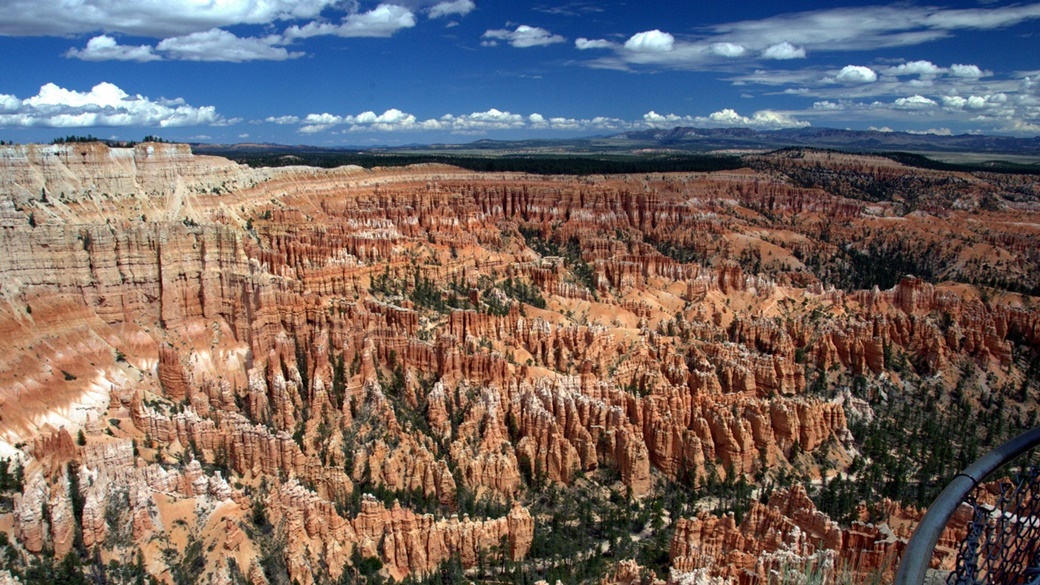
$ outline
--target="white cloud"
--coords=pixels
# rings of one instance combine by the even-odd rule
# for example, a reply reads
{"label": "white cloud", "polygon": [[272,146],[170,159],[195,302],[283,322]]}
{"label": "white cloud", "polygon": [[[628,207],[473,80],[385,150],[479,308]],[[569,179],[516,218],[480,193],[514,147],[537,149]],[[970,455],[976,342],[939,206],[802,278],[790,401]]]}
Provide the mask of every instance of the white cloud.
{"label": "white cloud", "polygon": [[280,125],[298,124],[301,120],[297,116],[287,115],[276,117],[271,116],[264,119],[264,122],[277,124]]}
{"label": "white cloud", "polygon": [[[987,81],[972,80],[970,85],[963,84],[959,79],[950,77],[952,85],[938,88],[929,94],[918,93],[888,101],[862,101],[853,99],[821,100],[814,103],[811,109],[795,114],[801,116],[815,116],[837,120],[847,124],[852,119],[891,127],[896,122],[917,122],[924,116],[931,120],[946,122],[941,126],[926,132],[960,131],[996,133],[1037,134],[1029,129],[1040,117],[1040,96],[1033,95],[1031,81],[1025,77],[1016,88],[1009,80]],[[964,88],[977,89],[988,88],[994,91],[966,94],[944,93]],[[878,83],[887,83],[883,77]]]}
{"label": "white cloud", "polygon": [[326,22],[313,21],[303,26],[294,25],[288,28],[283,35],[288,39],[305,38],[317,36],[333,35],[341,37],[389,37],[399,30],[414,27],[416,23],[415,15],[412,11],[402,6],[391,4],[381,4],[367,12],[354,13],[347,16],[337,25]]}
{"label": "white cloud", "polygon": [[907,97],[902,97],[897,99],[893,102],[893,106],[897,109],[910,110],[917,110],[928,109],[938,106],[937,102],[931,99],[921,95],[914,95]]}
{"label": "white cloud", "polygon": [[953,132],[948,128],[932,128],[924,130],[906,130],[910,134],[921,135],[953,136]]}
{"label": "white cloud", "polygon": [[[916,45],[954,36],[958,31],[996,28],[1040,19],[1040,3],[967,10],[952,10],[930,6],[916,6],[910,3],[895,3],[887,6],[843,7],[778,15],[764,19],[733,22],[712,26],[701,35],[680,39],[659,31],[648,31],[634,35],[623,47],[615,46],[616,55],[594,58],[586,63],[591,67],[627,70],[633,65],[691,70],[715,70],[727,59],[803,59],[808,52],[872,51],[879,49]],[[745,52],[739,53],[736,47],[742,47]],[[961,73],[974,73],[969,68]]]}
{"label": "white cloud", "polygon": [[507,41],[512,46],[516,48],[526,48],[538,46],[544,46],[557,43],[565,42],[566,38],[562,36],[553,34],[543,28],[526,25],[519,25],[515,30],[499,29],[486,31],[481,37],[491,40],[488,44],[493,46],[495,40]]}
{"label": "white cloud", "polygon": [[790,115],[769,110],[756,111],[751,118],[738,115],[733,109],[726,109],[709,115],[709,120],[720,124],[772,129],[805,127],[810,126],[808,122],[797,120]]}
{"label": "white cloud", "polygon": [[[939,102],[943,96],[1003,93],[1014,94],[1020,92],[1016,85],[1017,81],[1009,79],[983,79],[992,74],[978,68],[983,77],[959,77],[953,74],[953,66],[948,68],[931,62],[922,60],[890,65],[867,66],[849,65],[837,70],[828,71],[818,66],[799,68],[760,68],[750,72],[737,74],[727,79],[736,86],[760,85],[777,87],[776,92],[786,95],[812,97],[818,100],[863,99],[868,97],[887,98],[883,103],[890,103],[897,98],[918,94]],[[977,66],[969,66],[967,73],[974,75]]]}
{"label": "white cloud", "polygon": [[1029,5],[1014,5],[991,9],[938,10],[926,16],[923,25],[941,29],[994,29],[1013,25],[1026,20],[1040,18],[1040,3]]}
{"label": "white cloud", "polygon": [[[1037,134],[1029,129],[1040,122],[1040,87],[1024,71],[1020,79],[985,79],[954,76],[952,65],[927,83],[931,87],[918,91],[904,91],[921,81],[916,75],[909,82],[890,75],[880,75],[876,83],[837,88],[820,85],[805,94],[821,97],[808,110],[788,112],[799,118],[819,118],[846,125],[853,121],[876,126],[895,127],[900,123],[923,132],[919,124],[922,119],[928,119],[940,131],[990,133]],[[893,98],[868,100],[863,98],[883,95]],[[985,78],[992,75],[979,69]],[[927,72],[932,68],[919,68]]]}
{"label": "white cloud", "polygon": [[943,96],[942,101],[945,108],[956,110],[980,110],[998,108],[1002,108],[1008,103],[1009,99],[1008,94],[1000,93],[981,95],[973,95],[966,98],[959,96]]}
{"label": "white cloud", "polygon": [[812,108],[813,110],[822,111],[839,111],[845,109],[845,105],[841,102],[835,102],[828,100],[814,102]]}
{"label": "white cloud", "polygon": [[613,117],[598,116],[592,118],[589,122],[589,127],[597,129],[618,130],[629,129],[633,124],[619,118]]}
{"label": "white cloud", "polygon": [[100,35],[89,40],[85,48],[81,50],[72,48],[64,56],[89,61],[98,61],[113,60],[147,62],[161,59],[160,55],[156,55],[151,46],[133,46],[119,45],[115,39],[106,35]]}
{"label": "white cloud", "polygon": [[281,37],[274,35],[263,38],[252,37],[242,38],[222,29],[215,28],[208,31],[194,33],[184,36],[164,39],[156,45],[156,50],[165,54],[168,58],[176,60],[240,62],[258,60],[278,61],[300,57],[304,53],[287,51],[284,47],[276,46],[282,42]]}
{"label": "white cloud", "polygon": [[420,120],[412,114],[391,107],[382,114],[368,111],[355,115],[339,115],[327,113],[314,113],[301,117],[291,115],[266,117],[262,122],[277,124],[295,124],[300,126],[298,132],[306,134],[314,134],[341,127],[347,132],[444,131],[466,135],[486,134],[491,131],[514,130],[550,130],[565,131],[614,130],[618,131],[647,127],[646,123],[625,121],[618,118],[599,116],[588,119],[559,116],[548,117],[536,112],[526,116],[494,108],[462,115],[446,114],[439,118]]}
{"label": "white cloud", "polygon": [[956,30],[987,29],[1013,25],[1040,17],[1040,3],[1022,6],[1008,6],[984,9],[956,10],[906,4],[894,4],[887,6],[842,7],[780,15],[760,20],[736,22],[714,26],[713,30],[716,35],[732,42],[745,42],[771,45],[785,41],[814,50],[839,51],[872,50],[885,47],[908,46],[948,37]]}
{"label": "white cloud", "polygon": [[806,57],[806,52],[804,48],[796,46],[784,40],[783,42],[769,46],[762,53],[762,57],[766,59],[782,60],[797,59],[801,59]]}
{"label": "white cloud", "polygon": [[675,43],[675,39],[671,34],[654,29],[653,30],[637,33],[627,40],[624,45],[625,49],[635,52],[663,52],[672,51]]}
{"label": "white cloud", "polygon": [[282,37],[275,35],[242,38],[222,29],[215,28],[210,30],[162,40],[155,47],[119,45],[113,37],[103,35],[90,39],[83,50],[71,49],[66,53],[66,57],[92,61],[117,60],[151,61],[163,59],[170,60],[238,62],[258,60],[280,61],[304,56],[303,52],[291,52],[279,45],[284,44]]}
{"label": "white cloud", "polygon": [[710,44],[710,50],[713,54],[725,57],[739,57],[744,55],[747,53],[747,49],[743,45],[727,42],[718,42]]}
{"label": "white cloud", "polygon": [[749,116],[744,116],[731,109],[724,109],[705,116],[682,116],[674,114],[661,114],[651,111],[638,120],[625,120],[615,117],[599,116],[588,118],[574,118],[563,116],[547,116],[540,113],[525,115],[495,108],[467,114],[446,114],[436,118],[421,120],[414,115],[392,107],[379,116],[370,110],[353,116],[327,113],[311,114],[301,117],[291,115],[265,118],[264,122],[278,124],[298,124],[300,133],[313,134],[340,127],[348,132],[445,131],[462,135],[478,135],[496,131],[539,130],[568,131],[620,131],[648,128],[668,128],[681,125],[704,127],[745,127],[763,129],[797,128],[809,126],[809,122],[798,119],[789,113],[762,109]]}
{"label": "white cloud", "polygon": [[371,125],[377,129],[386,130],[407,129],[416,125],[416,118],[414,115],[405,113],[395,108],[391,108],[375,118]]}
{"label": "white cloud", "polygon": [[972,78],[976,79],[981,77],[985,74],[977,65],[967,64],[953,64],[950,68],[950,72],[954,77],[967,78]]}
{"label": "white cloud", "polygon": [[187,104],[181,99],[163,99],[153,100],[141,95],[130,95],[113,84],[104,82],[96,85],[88,92],[80,92],[63,88],[51,83],[42,86],[37,95],[21,100],[13,96],[0,96],[3,109],[0,115],[0,127],[38,127],[71,128],[142,126],[149,127],[166,127],[232,124],[238,120],[229,120],[217,114],[213,106],[195,107]]}
{"label": "white cloud", "polygon": [[322,125],[329,126],[343,123],[345,118],[327,113],[323,113],[321,114],[309,114],[304,118],[304,122],[311,125]]}
{"label": "white cloud", "polygon": [[859,84],[874,83],[877,79],[877,73],[870,68],[863,66],[848,65],[841,69],[835,77],[836,81],[847,84]]}
{"label": "white cloud", "polygon": [[465,15],[474,10],[476,6],[472,0],[452,0],[438,3],[431,8],[428,13],[430,18],[438,18],[451,15]]}
{"label": "white cloud", "polygon": [[310,124],[302,126],[299,130],[299,132],[306,134],[320,133],[332,127],[332,125],[324,124]]}
{"label": "white cloud", "polygon": [[268,24],[278,21],[317,18],[324,9],[341,3],[341,0],[222,0],[218,1],[176,0],[125,1],[120,0],[5,0],[4,5],[4,18],[0,20],[0,35],[20,36],[89,34],[100,31],[163,38],[205,31],[213,28],[242,24]]}
{"label": "white cloud", "polygon": [[673,114],[661,115],[652,110],[643,115],[643,121],[652,127],[668,126],[672,126],[690,122],[694,118],[688,117],[683,117]]}
{"label": "white cloud", "polygon": [[486,126],[495,128],[518,127],[523,125],[524,120],[523,116],[493,108],[483,112],[476,112],[455,119],[465,125],[470,126]]}
{"label": "white cloud", "polygon": [[575,42],[575,47],[580,50],[597,49],[605,49],[614,47],[614,43],[603,39],[598,39],[592,40],[584,38],[578,38]]}
{"label": "white cloud", "polygon": [[888,72],[894,75],[918,75],[924,77],[934,77],[946,71],[929,61],[919,60],[901,64],[895,67],[890,68]]}
{"label": "white cloud", "polygon": [[756,112],[750,117],[742,116],[732,109],[727,108],[713,113],[706,117],[679,116],[674,114],[661,115],[651,111],[643,116],[643,121],[647,126],[659,128],[680,125],[687,125],[701,127],[745,127],[763,129],[774,129],[808,127],[810,123],[799,120],[788,114],[769,110],[761,110]]}
{"label": "white cloud", "polygon": [[1033,136],[1040,135],[1040,123],[1036,123],[1019,120],[1012,120],[1000,129],[1004,131],[1013,133]]}
{"label": "white cloud", "polygon": [[748,118],[741,116],[731,109],[725,109],[720,111],[715,112],[708,116],[708,119],[716,123],[733,126],[745,124],[750,120]]}
{"label": "white cloud", "polygon": [[16,96],[4,94],[0,94],[0,113],[11,112],[17,111],[22,106],[22,100],[18,99]]}

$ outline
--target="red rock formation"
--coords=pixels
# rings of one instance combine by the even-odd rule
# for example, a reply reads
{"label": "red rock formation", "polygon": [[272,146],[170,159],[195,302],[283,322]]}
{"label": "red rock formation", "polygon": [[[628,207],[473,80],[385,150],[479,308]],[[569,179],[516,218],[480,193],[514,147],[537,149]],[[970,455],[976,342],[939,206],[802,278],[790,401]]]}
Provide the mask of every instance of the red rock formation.
{"label": "red rock formation", "polygon": [[169,346],[161,346],[159,349],[158,376],[160,384],[168,398],[176,402],[184,400],[188,394],[188,383],[178,354],[174,348]]}
{"label": "red rock formation", "polygon": [[619,563],[617,568],[613,574],[606,576],[600,581],[600,585],[641,585],[649,583],[653,584],[664,583],[656,578],[652,571],[641,566],[634,560],[624,560]]}
{"label": "red rock formation", "polygon": [[683,573],[702,571],[713,577],[721,577],[741,583],[755,583],[769,580],[771,572],[800,569],[824,571],[831,575],[844,570],[865,574],[878,569],[893,570],[906,542],[897,539],[886,525],[876,526],[856,522],[850,529],[843,529],[817,510],[802,487],[796,486],[787,490],[776,492],[765,505],[754,502],[741,523],[735,521],[732,514],[720,517],[703,513],[695,519],[679,518],[671,544],[670,554],[674,570]]}
{"label": "red rock formation", "polygon": [[[436,520],[432,515],[420,515],[396,505],[389,509],[367,494],[362,498],[360,513],[352,520],[342,518],[331,504],[297,484],[290,482],[268,501],[272,513],[285,517],[290,549],[320,553],[336,575],[350,557],[355,547],[359,548],[363,557],[379,557],[394,578],[400,578],[406,575],[428,573],[453,555],[458,555],[465,567],[476,566],[479,550],[493,548],[504,542],[511,560],[519,560],[526,556],[533,537],[534,521],[525,508],[515,505],[506,517],[490,520],[471,521],[468,517]],[[300,558],[290,566],[290,576],[302,583],[314,582],[308,559]]]}
{"label": "red rock formation", "polygon": [[[529,549],[532,519],[518,506],[504,519],[437,519],[369,500],[353,520],[335,512],[363,490],[422,495],[449,513],[464,493],[502,503],[526,501],[525,475],[567,485],[584,472],[611,466],[636,497],[654,497],[655,478],[701,482],[709,473],[746,475],[791,463],[792,453],[830,446],[846,461],[855,445],[843,406],[807,389],[823,373],[842,379],[895,377],[890,361],[906,358],[906,372],[952,378],[969,362],[998,384],[1018,383],[1025,373],[1015,351],[1040,348],[1040,311],[1010,292],[985,299],[965,282],[989,282],[993,275],[978,260],[996,262],[1009,287],[1027,291],[1038,269],[1030,203],[1009,212],[947,210],[926,221],[904,211],[897,200],[865,204],[851,182],[821,190],[792,187],[817,165],[860,176],[859,163],[896,185],[939,179],[871,159],[828,161],[816,154],[750,158],[756,169],[721,173],[569,178],[475,173],[434,165],[400,169],[249,169],[222,159],[195,156],[184,146],[149,144],[121,150],[96,145],[0,147],[0,277],[6,302],[0,309],[0,430],[6,442],[33,445],[14,519],[15,532],[26,550],[68,549],[75,527],[63,474],[70,460],[82,466],[83,542],[104,544],[125,527],[139,540],[174,530],[174,521],[201,521],[176,510],[232,500],[247,510],[264,483],[287,522],[289,570],[307,584],[323,557],[335,574],[356,547],[381,557],[394,577],[428,570],[454,553],[471,563],[480,548],[505,535],[517,560]],[[729,576],[761,575],[783,555],[823,552],[870,565],[897,548],[871,526],[839,531],[793,491],[786,501],[753,508],[743,523],[704,517],[679,523],[675,565],[694,572],[693,558],[725,559]],[[905,244],[948,259],[947,240],[962,248],[938,285],[908,276],[888,290],[845,291],[831,287],[850,251]],[[1005,185],[976,175],[962,178],[965,193],[999,195]],[[254,545],[223,520],[224,545],[246,556]],[[521,303],[504,279],[529,285],[545,302]],[[115,496],[127,502],[118,527],[104,519]],[[89,444],[80,450],[63,427],[89,430]],[[938,194],[925,193],[922,204],[939,212]],[[627,564],[614,575],[619,580],[635,577]]]}

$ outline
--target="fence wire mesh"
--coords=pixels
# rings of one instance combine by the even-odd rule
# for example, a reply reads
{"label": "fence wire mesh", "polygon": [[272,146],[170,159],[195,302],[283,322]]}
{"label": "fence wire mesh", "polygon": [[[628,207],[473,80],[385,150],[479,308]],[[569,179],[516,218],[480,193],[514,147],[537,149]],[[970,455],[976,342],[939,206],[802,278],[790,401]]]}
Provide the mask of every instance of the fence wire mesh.
{"label": "fence wire mesh", "polygon": [[966,536],[961,542],[958,550],[955,570],[947,577],[947,585],[1040,585],[1040,466],[1033,462],[1011,476],[1010,480],[1002,481],[996,499],[981,486],[975,488],[964,501],[972,510]]}

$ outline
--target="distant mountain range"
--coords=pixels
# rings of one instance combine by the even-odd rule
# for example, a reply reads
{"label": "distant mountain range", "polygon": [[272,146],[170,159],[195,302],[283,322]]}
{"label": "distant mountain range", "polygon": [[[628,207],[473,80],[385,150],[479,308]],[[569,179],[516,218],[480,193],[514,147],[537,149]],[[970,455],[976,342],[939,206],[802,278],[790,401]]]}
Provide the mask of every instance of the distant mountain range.
{"label": "distant mountain range", "polygon": [[397,154],[409,153],[418,154],[447,153],[499,156],[503,155],[638,154],[655,151],[709,152],[723,150],[771,150],[789,147],[809,147],[861,152],[969,153],[983,155],[1040,156],[1040,136],[1025,138],[968,134],[952,135],[918,134],[903,132],[862,131],[822,128],[807,128],[764,131],[742,128],[712,129],[685,127],[634,131],[616,135],[575,139],[481,140],[465,144],[442,144],[372,147],[323,147],[266,143],[218,144],[191,144],[195,152],[227,155],[252,154],[286,155],[307,153],[354,152]]}
{"label": "distant mountain range", "polygon": [[764,131],[742,128],[711,129],[684,127],[677,127],[666,130],[650,130],[626,132],[615,137],[620,139],[655,143],[661,146],[690,150],[738,148],[781,148],[791,146],[813,147],[872,152],[897,150],[902,151],[956,152],[1026,155],[1040,155],[1040,137],[1023,138],[966,134],[954,135],[919,134],[902,132],[862,131],[821,128],[805,128]]}

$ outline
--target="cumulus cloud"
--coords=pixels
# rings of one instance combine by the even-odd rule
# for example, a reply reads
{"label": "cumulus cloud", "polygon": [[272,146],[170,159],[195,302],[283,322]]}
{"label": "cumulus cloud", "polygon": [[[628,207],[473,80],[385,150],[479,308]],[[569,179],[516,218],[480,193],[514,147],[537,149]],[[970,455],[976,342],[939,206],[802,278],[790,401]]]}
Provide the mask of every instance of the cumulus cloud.
{"label": "cumulus cloud", "polygon": [[89,61],[102,61],[111,60],[144,62],[162,59],[150,46],[133,46],[119,45],[115,39],[106,35],[101,35],[90,39],[83,50],[72,48],[65,55],[69,57]]}
{"label": "cumulus cloud", "polygon": [[329,126],[343,123],[345,121],[343,117],[327,113],[323,113],[321,114],[309,114],[304,119],[304,123],[312,125],[320,125]]}
{"label": "cumulus cloud", "polygon": [[[1030,77],[1024,77],[1017,81],[1007,79],[987,80],[955,77],[951,68],[935,79],[935,87],[927,92],[908,92],[891,99],[869,101],[853,97],[861,86],[855,86],[855,91],[849,91],[847,87],[832,95],[843,96],[838,99],[824,99],[816,101],[809,110],[791,113],[797,116],[827,118],[846,124],[853,120],[892,127],[894,122],[903,121],[914,125],[924,118],[953,130],[992,133],[1037,134],[1030,130],[1031,125],[1040,120],[1040,86]],[[883,75],[875,85],[884,85],[883,94],[913,85]],[[868,91],[857,96],[863,98],[873,94]],[[868,90],[873,90],[875,84],[870,84]]]}
{"label": "cumulus cloud", "polygon": [[560,35],[556,35],[543,28],[526,25],[520,25],[514,30],[500,29],[488,30],[481,36],[489,40],[491,45],[498,40],[506,41],[515,48],[525,48],[548,45],[565,42],[566,38]]}
{"label": "cumulus cloud", "polygon": [[562,116],[548,116],[538,113],[524,115],[494,108],[484,111],[458,115],[450,114],[421,121],[412,114],[392,108],[379,115],[371,111],[355,115],[310,114],[302,118],[295,116],[267,117],[264,122],[276,124],[298,124],[300,133],[313,134],[339,127],[348,132],[383,131],[445,131],[465,135],[485,134],[492,131],[519,130],[591,131],[596,130],[620,131],[647,128],[656,128],[689,125],[705,127],[730,127],[735,126],[770,129],[805,127],[810,124],[786,113],[762,109],[749,117],[741,115],[731,109],[724,109],[707,116],[681,116],[674,114],[662,115],[652,111],[644,115],[641,120],[629,121],[614,117],[600,116],[589,118],[574,118]]}
{"label": "cumulus cloud", "polygon": [[290,52],[283,47],[277,45],[282,42],[281,37],[274,35],[263,38],[250,37],[242,38],[222,29],[214,29],[178,37],[168,38],[158,43],[155,49],[173,60],[240,62],[258,60],[267,60],[278,61],[300,57],[304,54],[300,52]]}
{"label": "cumulus cloud", "polygon": [[836,102],[828,100],[816,101],[812,106],[812,110],[823,111],[837,111],[845,109],[844,103]]}
{"label": "cumulus cloud", "polygon": [[446,115],[440,119],[447,123],[454,129],[503,129],[523,127],[525,123],[524,116],[493,108],[483,112],[475,112],[468,115],[458,116]]}
{"label": "cumulus cloud", "polygon": [[791,115],[770,110],[763,110],[755,112],[751,118],[737,115],[733,110],[729,109],[714,113],[708,118],[713,121],[736,125],[770,129],[809,127],[809,122],[798,120]]}
{"label": "cumulus cloud", "polygon": [[1012,80],[1004,79],[988,80],[982,79],[993,74],[972,65],[943,66],[924,59],[888,65],[848,65],[838,70],[829,71],[817,66],[793,69],[761,67],[749,72],[737,74],[727,79],[735,85],[762,85],[780,87],[780,92],[786,95],[809,96],[823,100],[852,98],[891,97],[888,103],[897,98],[919,94],[935,100],[942,96],[954,96],[975,93],[1014,92]]}
{"label": "cumulus cloud", "polygon": [[308,124],[300,127],[299,132],[306,134],[320,133],[333,127],[332,125],[326,124]]}
{"label": "cumulus cloud", "polygon": [[4,17],[0,22],[0,35],[14,36],[69,35],[92,33],[100,31],[161,38],[184,35],[237,24],[267,24],[279,21],[317,18],[324,9],[340,4],[341,0],[225,0],[217,2],[200,2],[196,0],[174,0],[130,2],[111,0],[7,0],[4,4]]}
{"label": "cumulus cloud", "polygon": [[872,83],[877,80],[877,73],[870,68],[863,66],[848,65],[841,69],[835,77],[836,81],[847,84],[863,84]]}
{"label": "cumulus cloud", "polygon": [[195,107],[185,103],[183,99],[151,99],[141,95],[131,95],[114,84],[104,82],[96,85],[88,92],[81,92],[60,87],[52,83],[44,84],[35,96],[20,100],[14,96],[0,96],[0,127],[29,127],[74,128],[141,126],[148,127],[168,127],[210,125],[225,125],[237,122],[220,116],[213,106]]}
{"label": "cumulus cloud", "polygon": [[438,3],[429,9],[428,14],[429,18],[440,18],[445,16],[456,15],[463,16],[474,10],[476,6],[472,0],[453,0]]}
{"label": "cumulus cloud", "polygon": [[889,69],[889,73],[896,75],[918,75],[924,77],[933,77],[946,71],[929,61],[919,60],[901,64],[895,67]]}
{"label": "cumulus cloud", "polygon": [[943,96],[942,99],[944,107],[957,110],[965,109],[968,110],[981,110],[1002,107],[1009,102],[1009,98],[1007,94],[1000,92],[1000,93],[981,95],[972,95],[967,97],[955,96]]}
{"label": "cumulus cloud", "polygon": [[801,59],[806,57],[806,52],[804,48],[796,46],[784,40],[783,42],[769,46],[762,53],[762,57],[766,59],[782,60],[797,59]]}
{"label": "cumulus cloud", "polygon": [[285,39],[308,38],[318,36],[333,35],[346,38],[353,37],[389,37],[401,29],[410,28],[416,25],[415,14],[410,10],[402,6],[391,4],[381,4],[367,12],[360,12],[351,14],[343,18],[339,24],[333,24],[328,22],[314,21],[303,26],[293,25],[284,32]]}
{"label": "cumulus cloud", "polygon": [[706,117],[680,116],[673,114],[662,115],[652,111],[643,116],[643,122],[650,127],[670,127],[678,125],[688,125],[702,127],[744,127],[762,129],[798,128],[810,126],[809,122],[798,120],[789,114],[768,110],[761,110],[756,112],[750,117],[740,115],[735,110],[727,108],[713,113]]}
{"label": "cumulus cloud", "polygon": [[922,135],[951,136],[954,134],[949,128],[931,128],[924,130],[907,130],[907,133],[911,134]]}
{"label": "cumulus cloud", "polygon": [[525,116],[493,108],[484,112],[476,112],[460,116],[448,115],[442,116],[438,121],[441,125],[439,129],[445,129],[462,134],[484,133],[488,131],[526,129],[568,131],[593,130],[624,130],[639,126],[616,118],[601,116],[587,119],[558,116],[547,117],[537,113]]}
{"label": "cumulus cloud", "polygon": [[[867,121],[889,125],[894,121],[903,120],[908,122],[926,117],[931,120],[947,122],[951,125],[939,129],[950,128],[956,125],[963,129],[971,128],[973,131],[1030,134],[1029,125],[1040,118],[1040,99],[1029,92],[1030,80],[1026,78],[1021,81],[1018,91],[1011,90],[961,94],[951,93],[914,94],[889,101],[862,101],[853,99],[823,100],[815,102],[811,109],[799,114],[803,116],[836,117],[846,123],[851,120]],[[979,89],[988,86],[993,89],[1004,89],[1012,86],[1006,81],[972,83],[966,88]],[[949,87],[941,91],[950,91]]]}
{"label": "cumulus cloud", "polygon": [[603,39],[598,39],[592,40],[584,38],[578,38],[575,42],[575,47],[580,50],[597,49],[605,49],[614,47],[614,43]]}
{"label": "cumulus cloud", "polygon": [[668,114],[662,115],[652,110],[643,115],[643,121],[647,124],[653,127],[672,126],[690,122],[694,118],[687,116],[680,116],[673,114]]}
{"label": "cumulus cloud", "polygon": [[897,99],[893,102],[893,106],[897,109],[910,110],[917,110],[928,109],[938,106],[937,102],[931,99],[921,95],[914,95],[907,97],[902,97]]}
{"label": "cumulus cloud", "polygon": [[637,52],[666,52],[674,50],[675,38],[671,34],[655,29],[654,30],[641,32],[634,35],[625,42],[624,48],[630,51]]}
{"label": "cumulus cloud", "polygon": [[[382,129],[389,130],[410,128],[416,125],[416,116],[401,111],[395,108],[391,108],[380,115],[376,116],[370,121],[365,121],[376,129]],[[370,116],[373,112],[367,112]]]}
{"label": "cumulus cloud", "polygon": [[739,57],[744,55],[747,53],[747,49],[743,45],[727,42],[717,42],[715,43],[711,43],[710,50],[713,54],[725,57]]}
{"label": "cumulus cloud", "polygon": [[976,79],[984,76],[984,72],[976,65],[970,64],[953,64],[950,68],[950,74],[955,77]]}
{"label": "cumulus cloud", "polygon": [[[651,127],[646,121],[628,121],[613,117],[599,116],[588,118],[574,118],[563,116],[545,116],[539,113],[524,115],[494,108],[467,114],[446,114],[439,117],[421,120],[414,115],[392,107],[381,114],[369,111],[354,115],[340,115],[328,113],[315,113],[300,117],[291,115],[266,117],[262,122],[277,124],[293,124],[299,126],[298,133],[313,134],[340,128],[343,132],[445,131],[462,135],[478,135],[496,131],[517,130],[596,131],[620,131]],[[766,114],[758,113],[755,119],[759,125],[766,125]],[[680,121],[684,119],[673,115],[669,119]]]}

